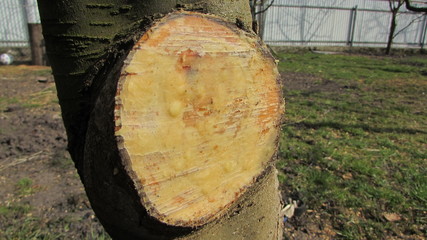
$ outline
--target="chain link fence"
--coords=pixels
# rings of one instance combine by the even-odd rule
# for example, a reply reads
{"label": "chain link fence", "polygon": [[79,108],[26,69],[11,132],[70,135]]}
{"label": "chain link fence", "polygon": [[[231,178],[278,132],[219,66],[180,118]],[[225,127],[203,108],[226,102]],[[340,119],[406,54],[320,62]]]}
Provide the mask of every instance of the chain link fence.
{"label": "chain link fence", "polygon": [[[267,44],[281,46],[346,46],[369,47],[385,47],[387,43],[392,15],[389,9],[388,1],[381,0],[361,1],[362,0],[333,1],[329,1],[329,5],[324,1],[316,1],[304,0],[297,2],[290,0],[276,0],[274,4],[265,12],[263,18],[264,20],[263,39]],[[426,44],[427,18],[426,14],[408,11],[402,6],[401,10],[397,17],[397,21],[398,25],[393,43],[393,47],[418,48],[423,48]],[[350,4],[361,4],[362,8],[356,5],[351,6]]]}
{"label": "chain link fence", "polygon": [[29,42],[28,23],[40,23],[40,19],[36,0],[0,0],[0,47],[10,48],[15,47],[29,47]]}
{"label": "chain link fence", "polygon": [[[388,0],[275,0],[268,10],[262,13],[264,22],[261,32],[263,39],[267,44],[281,46],[347,46],[370,47],[386,47],[392,13],[388,9]],[[36,0],[0,0],[0,47],[29,47],[28,23],[40,23]],[[422,48],[426,45],[427,15],[408,11],[403,7],[397,19],[398,25],[397,34],[394,40],[394,47],[403,47]]]}

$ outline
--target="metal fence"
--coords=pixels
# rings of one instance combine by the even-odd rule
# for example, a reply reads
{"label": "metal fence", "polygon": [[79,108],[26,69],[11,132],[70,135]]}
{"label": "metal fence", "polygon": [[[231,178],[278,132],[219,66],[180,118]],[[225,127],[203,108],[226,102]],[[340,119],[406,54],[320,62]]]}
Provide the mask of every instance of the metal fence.
{"label": "metal fence", "polygon": [[38,14],[37,4],[36,0],[0,0],[0,47],[28,47],[29,45],[28,23],[40,23],[39,12]]}
{"label": "metal fence", "polygon": [[[263,15],[264,22],[263,39],[267,44],[276,45],[299,46],[350,46],[373,47],[382,47],[386,46],[390,23],[391,14],[388,10],[388,1],[380,0],[277,0]],[[40,23],[36,0],[0,0],[0,47],[29,47],[28,23]],[[404,9],[398,16],[398,28],[395,32],[400,32],[394,40],[394,47],[424,47],[427,43],[426,37],[427,27],[427,16],[422,14],[409,12]]]}
{"label": "metal fence", "polygon": [[[391,12],[387,10],[383,6],[376,9],[352,7],[339,7],[304,5],[276,4],[271,6],[265,14],[263,38],[266,43],[271,45],[288,46],[347,46],[370,47],[386,47],[391,20]],[[396,31],[398,33],[393,42],[395,47],[410,47],[423,48],[426,43],[427,21],[427,16],[423,14],[405,11],[401,11],[397,18],[398,25]],[[384,0],[383,3],[388,4]]]}

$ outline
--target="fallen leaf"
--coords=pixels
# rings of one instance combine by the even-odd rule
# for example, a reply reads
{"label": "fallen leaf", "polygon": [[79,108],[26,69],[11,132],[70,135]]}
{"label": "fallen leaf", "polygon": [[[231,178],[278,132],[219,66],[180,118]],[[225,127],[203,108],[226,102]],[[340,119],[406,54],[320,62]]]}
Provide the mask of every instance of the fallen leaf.
{"label": "fallen leaf", "polygon": [[384,218],[388,221],[391,222],[397,221],[401,220],[401,216],[395,213],[383,213]]}
{"label": "fallen leaf", "polygon": [[353,177],[352,173],[349,172],[344,174],[343,173],[342,178],[345,180],[349,180],[353,178]]}

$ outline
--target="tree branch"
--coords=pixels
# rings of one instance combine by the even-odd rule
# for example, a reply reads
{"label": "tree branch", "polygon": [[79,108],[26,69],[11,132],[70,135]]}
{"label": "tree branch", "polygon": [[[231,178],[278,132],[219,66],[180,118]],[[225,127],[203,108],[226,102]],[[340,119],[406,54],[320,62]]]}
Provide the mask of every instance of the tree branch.
{"label": "tree branch", "polygon": [[266,11],[274,4],[275,0],[272,0],[268,6],[264,9],[255,13],[255,15],[262,13],[264,13]]}
{"label": "tree branch", "polygon": [[390,10],[393,11],[395,8],[394,4],[394,0],[390,0],[388,1]]}
{"label": "tree branch", "polygon": [[396,13],[405,2],[404,0],[397,0],[397,6],[396,4],[396,0],[389,0],[388,3],[389,1],[389,6],[391,11],[393,12],[396,11]]}
{"label": "tree branch", "polygon": [[406,5],[406,8],[409,10],[416,12],[422,12],[427,13],[427,7],[416,7],[412,5],[411,6],[410,0],[404,0]]}
{"label": "tree branch", "polygon": [[404,27],[398,31],[398,32],[393,35],[393,38],[395,38],[395,37],[406,29],[416,21],[420,19],[420,18],[424,16],[425,15],[421,15],[419,16],[416,18],[415,18],[409,23]]}

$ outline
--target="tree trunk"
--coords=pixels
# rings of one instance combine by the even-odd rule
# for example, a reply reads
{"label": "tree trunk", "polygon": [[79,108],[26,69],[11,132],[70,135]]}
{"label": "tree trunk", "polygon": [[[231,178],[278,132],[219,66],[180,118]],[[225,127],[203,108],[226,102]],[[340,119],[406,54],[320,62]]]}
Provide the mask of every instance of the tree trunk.
{"label": "tree trunk", "polygon": [[391,23],[389,33],[386,50],[386,54],[389,55],[391,53],[391,49],[393,41],[396,28],[397,24],[396,20],[398,8],[396,12],[393,8],[392,14],[391,21]]}
{"label": "tree trunk", "polygon": [[395,32],[397,25],[397,16],[400,9],[403,5],[404,4],[404,0],[400,0],[396,1],[394,0],[390,0],[388,1],[390,10],[392,15],[391,20],[390,28],[387,45],[386,50],[386,54],[388,55],[390,54],[393,41],[396,35],[395,36]]}
{"label": "tree trunk", "polygon": [[[39,0],[39,5],[47,51],[52,67],[69,142],[69,150],[96,214],[109,234],[117,239],[281,239],[280,202],[274,156],[282,106],[278,77],[274,62],[265,48],[251,32],[251,18],[248,2],[244,0],[234,1],[213,0],[207,1],[160,1],[148,0],[131,3],[121,0],[109,0],[102,3],[81,0],[57,1]],[[197,13],[179,11],[166,15],[174,9],[201,12]]]}
{"label": "tree trunk", "polygon": [[45,57],[45,53],[43,43],[42,29],[41,24],[37,24],[29,23],[28,26],[30,41],[31,48],[32,64],[35,65],[47,65],[47,60]]}

